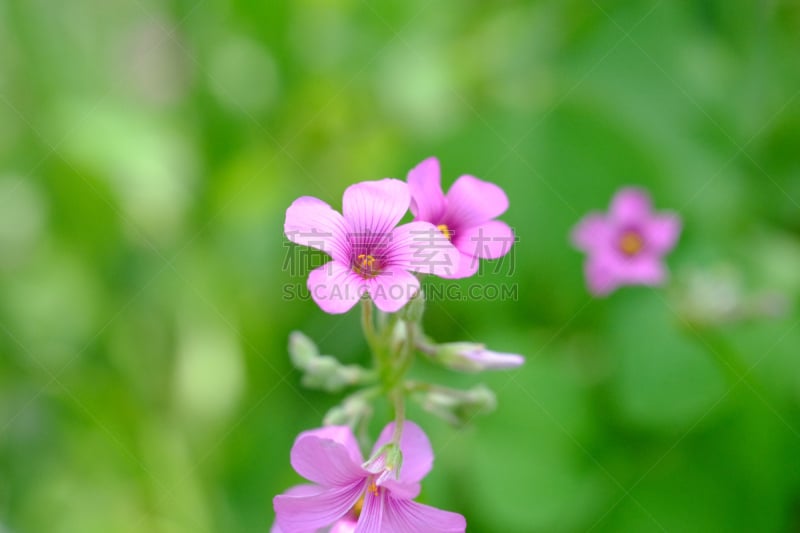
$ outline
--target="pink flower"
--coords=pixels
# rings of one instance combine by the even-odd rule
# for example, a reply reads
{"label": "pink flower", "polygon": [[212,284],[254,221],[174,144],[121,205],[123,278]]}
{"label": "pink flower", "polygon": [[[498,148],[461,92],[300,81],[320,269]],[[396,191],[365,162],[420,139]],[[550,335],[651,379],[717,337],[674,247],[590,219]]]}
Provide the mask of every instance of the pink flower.
{"label": "pink flower", "polygon": [[506,223],[494,219],[506,211],[509,204],[506,194],[499,186],[468,175],[461,176],[453,184],[446,195],[442,192],[439,161],[432,157],[423,161],[408,173],[407,180],[412,198],[410,208],[416,220],[430,222],[452,241],[461,254],[459,268],[450,274],[442,277],[459,278],[468,277],[478,272],[479,258],[494,259],[504,256],[510,249],[514,241],[514,233]]}
{"label": "pink flower", "polygon": [[[437,533],[464,532],[467,525],[463,516],[414,502],[420,490],[420,481],[432,468],[433,452],[427,436],[416,424],[406,421],[399,447],[403,455],[398,477],[382,454],[365,464],[355,438],[348,426],[332,426],[304,432],[296,439],[291,452],[291,462],[296,472],[315,484],[298,486],[274,498],[277,527],[283,533],[312,533],[332,527],[331,531],[367,533]],[[384,429],[374,447],[373,456],[385,445],[390,443],[395,426],[392,422]]]}
{"label": "pink flower", "polygon": [[681,230],[681,219],[674,213],[653,214],[650,198],[646,191],[636,188],[623,188],[614,196],[608,214],[590,213],[581,220],[574,229],[571,236],[573,244],[579,249],[587,253],[585,273],[590,292],[598,296],[606,295],[622,285],[660,285],[666,280],[667,272],[662,259],[676,244]]}
{"label": "pink flower", "polygon": [[409,208],[410,198],[408,187],[404,182],[392,178],[355,184],[346,189],[343,196],[343,215],[332,209],[327,203],[312,197],[300,197],[287,210],[284,228],[286,236],[293,242],[323,250],[334,259],[310,272],[307,283],[311,296],[322,309],[329,313],[345,313],[365,294],[369,294],[377,307],[386,312],[396,312],[419,291],[419,281],[410,271],[443,275],[458,269],[459,253],[452,245],[433,225],[426,222],[413,222],[396,227]]}

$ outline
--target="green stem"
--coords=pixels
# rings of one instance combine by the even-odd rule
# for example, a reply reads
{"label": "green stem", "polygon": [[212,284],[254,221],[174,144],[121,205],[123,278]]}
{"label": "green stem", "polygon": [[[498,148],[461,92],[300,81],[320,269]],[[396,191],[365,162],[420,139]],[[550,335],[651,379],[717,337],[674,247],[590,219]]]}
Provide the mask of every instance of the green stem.
{"label": "green stem", "polygon": [[402,389],[398,388],[393,391],[394,408],[395,412],[395,425],[392,437],[392,443],[399,445],[402,437],[403,426],[405,419],[405,396]]}
{"label": "green stem", "polygon": [[374,320],[373,305],[369,299],[362,302],[362,314],[361,321],[364,334],[373,357],[373,364],[376,374],[382,382],[386,382],[385,375],[389,370],[389,365],[387,360],[391,356],[388,354],[386,332],[388,329],[384,327],[380,332],[376,329]]}
{"label": "green stem", "polygon": [[417,325],[409,321],[406,321],[406,337],[404,345],[404,349],[398,356],[398,364],[391,383],[391,387],[395,387],[402,382],[405,375],[413,362],[416,350],[416,341]]}
{"label": "green stem", "polygon": [[362,301],[362,307],[361,324],[368,344],[374,355],[377,347],[377,334],[375,328],[373,316],[373,310],[371,301],[366,299]]}
{"label": "green stem", "polygon": [[419,392],[436,392],[446,394],[454,397],[465,398],[468,396],[468,392],[461,390],[436,384],[426,382],[408,381],[405,386],[405,390],[410,393]]}
{"label": "green stem", "polygon": [[[381,324],[380,330],[376,330],[372,301],[366,300],[362,302],[362,327],[368,344],[373,356],[375,371],[380,381],[382,390],[386,395],[394,410],[395,425],[392,437],[392,442],[399,445],[402,435],[405,418],[405,407],[406,393],[404,383],[405,376],[412,364],[416,353],[418,338],[425,339],[419,333],[416,321],[407,320],[404,314],[396,314],[378,317]],[[396,333],[397,320],[402,320],[405,338],[393,338]]]}

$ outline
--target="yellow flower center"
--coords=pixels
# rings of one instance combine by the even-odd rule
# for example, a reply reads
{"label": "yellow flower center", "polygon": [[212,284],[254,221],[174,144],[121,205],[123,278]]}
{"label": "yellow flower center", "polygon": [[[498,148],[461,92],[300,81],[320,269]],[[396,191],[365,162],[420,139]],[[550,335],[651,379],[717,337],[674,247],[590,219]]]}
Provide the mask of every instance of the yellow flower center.
{"label": "yellow flower center", "polygon": [[621,237],[619,241],[619,248],[625,255],[631,257],[637,255],[643,249],[644,243],[640,233],[633,231],[626,231]]}
{"label": "yellow flower center", "polygon": [[440,224],[436,227],[449,239],[447,240],[452,240],[452,237],[454,232],[451,230],[449,228],[446,224]]}
{"label": "yellow flower center", "polygon": [[369,254],[359,254],[353,265],[353,271],[365,278],[373,277],[377,274],[376,269],[376,258]]}

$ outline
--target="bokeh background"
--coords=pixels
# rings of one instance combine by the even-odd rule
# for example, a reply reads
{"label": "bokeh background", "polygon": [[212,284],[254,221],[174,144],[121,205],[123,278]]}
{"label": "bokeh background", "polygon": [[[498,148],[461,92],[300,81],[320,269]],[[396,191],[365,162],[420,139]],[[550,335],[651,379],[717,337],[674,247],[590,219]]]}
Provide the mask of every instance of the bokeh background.
{"label": "bokeh background", "polygon": [[[425,327],[438,340],[477,340],[529,358],[518,372],[454,377],[420,364],[416,371],[464,388],[483,382],[497,390],[499,410],[458,431],[413,407],[411,414],[430,433],[438,459],[421,495],[424,502],[465,513],[474,532],[787,532],[800,530],[800,320],[796,307],[800,285],[800,4],[793,1],[545,0],[541,1],[415,0],[229,0],[0,0],[0,530],[4,533],[267,532],[273,519],[271,497],[300,480],[287,463],[292,439],[343,398],[304,390],[286,355],[287,334],[300,328],[348,363],[368,360],[356,313],[328,316],[304,297],[287,298],[287,288],[303,284],[307,261],[281,235],[284,210],[297,195],[315,195],[338,207],[344,187],[359,180],[398,177],[430,154],[441,158],[446,186],[464,172],[501,184],[512,198],[506,219],[519,234],[513,265],[491,266],[470,284],[516,287],[517,298],[440,299],[428,305]],[[686,229],[669,262],[673,274],[668,287],[624,289],[601,301],[588,296],[582,280],[582,257],[568,246],[568,231],[586,211],[605,208],[615,189],[628,183],[648,187],[658,208],[680,212]]]}

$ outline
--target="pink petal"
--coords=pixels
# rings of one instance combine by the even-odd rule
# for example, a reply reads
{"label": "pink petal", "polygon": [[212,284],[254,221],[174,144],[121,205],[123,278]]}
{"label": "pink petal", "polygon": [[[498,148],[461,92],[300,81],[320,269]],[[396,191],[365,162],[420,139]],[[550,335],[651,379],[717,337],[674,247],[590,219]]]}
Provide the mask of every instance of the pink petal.
{"label": "pink petal", "polygon": [[421,162],[408,173],[407,181],[411,197],[410,209],[416,220],[426,221],[436,224],[443,217],[446,203],[440,180],[440,167],[438,159],[431,157]]}
{"label": "pink petal", "polygon": [[387,533],[392,530],[382,528],[384,507],[383,501],[386,497],[385,491],[380,491],[379,495],[374,494],[371,490],[367,490],[365,494],[362,510],[360,514],[355,532],[358,533]]}
{"label": "pink petal", "polygon": [[345,190],[343,198],[343,215],[349,226],[350,231],[357,234],[389,234],[408,210],[410,202],[410,196],[407,184],[402,181],[388,178],[383,180],[362,182],[350,186]]}
{"label": "pink petal", "polygon": [[408,500],[395,498],[387,496],[384,503],[383,514],[383,531],[395,533],[463,533],[466,528],[466,520],[462,515],[421,504]]}
{"label": "pink petal", "polygon": [[389,267],[374,278],[367,280],[367,290],[375,305],[382,311],[389,313],[395,312],[402,308],[419,290],[419,281],[414,275],[399,267]]}
{"label": "pink petal", "polygon": [[461,279],[470,277],[474,275],[478,272],[480,265],[480,258],[461,252],[458,262],[458,267],[453,271],[438,273],[439,277],[446,279]]}
{"label": "pink petal", "polygon": [[630,284],[656,286],[663,284],[667,277],[666,269],[659,258],[643,255],[632,260],[621,269],[618,275],[620,280],[626,284]]}
{"label": "pink petal", "polygon": [[471,255],[460,251],[460,256],[457,267],[454,272],[439,274],[440,277],[448,279],[461,279],[473,276],[478,272],[480,265],[480,258]]}
{"label": "pink petal", "polygon": [[615,195],[612,201],[609,213],[612,219],[621,224],[638,224],[643,222],[650,216],[651,210],[651,203],[649,194],[644,189],[632,187],[628,187],[619,190]]}
{"label": "pink petal", "polygon": [[644,255],[634,258],[620,258],[611,253],[593,256],[586,262],[585,271],[589,289],[595,296],[604,296],[612,292],[620,286],[629,285],[643,285],[654,286],[663,284],[667,276],[666,270],[658,258],[650,255]]}
{"label": "pink petal", "polygon": [[356,464],[360,464],[364,462],[363,456],[359,446],[357,440],[350,427],[344,426],[327,426],[303,432],[297,437],[296,441],[303,437],[310,436],[319,438],[332,440],[343,445],[348,452],[351,458]]}
{"label": "pink petal", "polygon": [[328,438],[322,438],[312,435],[301,434],[296,440],[291,451],[291,464],[298,474],[311,481],[326,487],[337,487],[346,486],[366,477],[365,471],[361,468],[360,464],[354,461],[350,451],[346,445]]}
{"label": "pink petal", "polygon": [[273,500],[277,525],[283,533],[311,533],[320,528],[329,526],[346,515],[359,499],[364,490],[364,481],[359,481],[350,485],[327,489],[321,489],[314,494],[293,495],[287,494],[276,496]]}
{"label": "pink petal", "polygon": [[460,254],[456,248],[443,233],[430,223],[418,221],[398,226],[392,233],[390,242],[387,247],[386,258],[387,264],[413,271],[441,276],[445,276],[457,270]]}
{"label": "pink petal", "polygon": [[514,243],[514,234],[511,228],[504,222],[493,220],[456,233],[453,238],[454,245],[464,254],[485,259],[497,259],[507,254]]}
{"label": "pink petal", "polygon": [[[405,421],[403,425],[400,446],[403,458],[399,481],[403,483],[416,483],[422,480],[432,468],[434,455],[430,441],[422,429],[412,421]],[[373,450],[373,454],[383,446],[391,441],[396,423],[392,422],[385,427],[377,440]]]}
{"label": "pink petal", "polygon": [[597,213],[590,213],[583,218],[574,228],[571,234],[571,240],[574,246],[580,250],[588,252],[601,248],[608,247],[611,239],[612,229],[604,214]]}
{"label": "pink petal", "polygon": [[333,314],[345,313],[353,307],[360,299],[365,289],[362,279],[348,267],[334,260],[311,271],[308,277],[307,286],[313,299],[323,311]]}
{"label": "pink petal", "polygon": [[296,199],[287,210],[284,225],[284,231],[288,239],[298,244],[315,248],[325,252],[335,259],[340,260],[347,257],[349,246],[347,242],[347,228],[344,218],[326,203],[316,198],[306,196]]}
{"label": "pink petal", "polygon": [[330,529],[329,533],[354,533],[356,529],[357,523],[356,521],[348,517],[346,517],[339,521]]}
{"label": "pink petal", "polygon": [[406,499],[414,499],[418,497],[421,491],[421,483],[410,483],[398,481],[392,477],[387,477],[381,484],[381,486],[389,491],[394,497]]}
{"label": "pink petal", "polygon": [[[315,485],[304,484],[292,487],[284,492],[281,496],[308,496],[315,495],[325,490],[319,486]],[[270,529],[270,533],[284,533],[282,529],[278,525],[276,521]]]}
{"label": "pink petal", "polygon": [[596,296],[605,296],[611,293],[620,285],[616,272],[612,263],[596,258],[589,258],[586,262],[584,266],[585,275],[589,292]]}
{"label": "pink petal", "polygon": [[[284,496],[305,496],[316,495],[324,489],[316,485],[303,484],[292,487],[282,494]],[[272,526],[269,533],[284,533],[283,531],[276,522]]]}
{"label": "pink petal", "polygon": [[444,223],[456,230],[479,225],[493,219],[506,211],[509,204],[507,196],[503,189],[496,185],[465,174],[457,179],[451,187],[446,196],[447,206]]}
{"label": "pink petal", "polygon": [[644,226],[645,239],[648,249],[655,253],[660,255],[669,252],[676,244],[681,231],[681,221],[679,215],[672,213],[667,213],[652,217]]}

